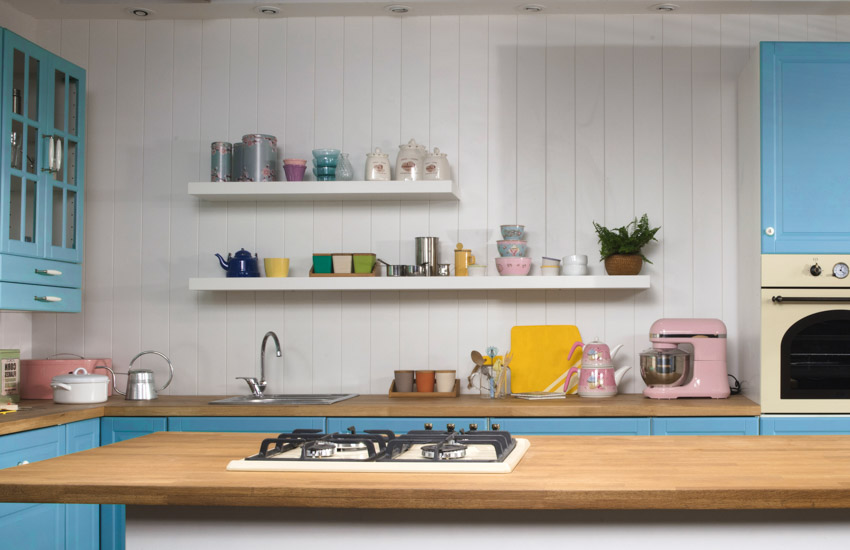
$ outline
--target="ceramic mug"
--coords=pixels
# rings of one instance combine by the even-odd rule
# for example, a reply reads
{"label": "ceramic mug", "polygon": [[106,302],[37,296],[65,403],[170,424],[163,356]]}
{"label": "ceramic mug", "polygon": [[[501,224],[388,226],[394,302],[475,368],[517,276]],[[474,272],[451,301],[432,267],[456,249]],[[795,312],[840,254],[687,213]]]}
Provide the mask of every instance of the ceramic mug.
{"label": "ceramic mug", "polygon": [[435,371],[431,370],[418,370],[416,373],[416,382],[417,392],[434,392],[435,378]]}
{"label": "ceramic mug", "polygon": [[289,271],[289,265],[290,261],[289,258],[265,258],[264,261],[265,273],[266,277],[288,277]]}
{"label": "ceramic mug", "polygon": [[452,392],[454,388],[456,376],[456,370],[440,370],[435,373],[436,387],[436,392],[445,393]]}
{"label": "ceramic mug", "polygon": [[405,393],[413,392],[414,371],[410,370],[394,370],[395,390],[396,392]]}
{"label": "ceramic mug", "polygon": [[468,272],[468,276],[487,276],[487,266],[479,264],[472,264],[467,267]]}

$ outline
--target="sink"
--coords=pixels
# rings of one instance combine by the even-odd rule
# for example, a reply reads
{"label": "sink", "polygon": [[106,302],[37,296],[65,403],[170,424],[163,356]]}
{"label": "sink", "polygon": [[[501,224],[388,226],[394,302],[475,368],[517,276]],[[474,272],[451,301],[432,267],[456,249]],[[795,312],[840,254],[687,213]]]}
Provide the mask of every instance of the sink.
{"label": "sink", "polygon": [[328,405],[352,398],[358,396],[358,394],[269,394],[262,397],[256,397],[252,395],[244,396],[238,396],[212,401],[209,404],[237,405],[254,404],[283,405]]}

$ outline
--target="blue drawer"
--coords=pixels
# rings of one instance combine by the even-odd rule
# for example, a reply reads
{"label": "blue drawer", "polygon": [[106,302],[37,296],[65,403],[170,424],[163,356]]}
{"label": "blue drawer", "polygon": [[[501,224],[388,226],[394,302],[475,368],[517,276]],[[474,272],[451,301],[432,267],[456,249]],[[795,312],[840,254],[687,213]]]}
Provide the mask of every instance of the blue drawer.
{"label": "blue drawer", "polygon": [[65,426],[54,426],[0,437],[0,468],[6,468],[14,466],[21,462],[26,461],[31,463],[59,456],[65,454]]}
{"label": "blue drawer", "polygon": [[817,435],[850,434],[850,416],[772,416],[761,418],[761,435]]}
{"label": "blue drawer", "polygon": [[82,265],[57,261],[4,254],[0,254],[0,281],[49,286],[55,286],[73,288],[82,288]]}
{"label": "blue drawer", "polygon": [[324,430],[325,422],[324,417],[168,417],[168,431],[183,432],[189,431],[202,432],[244,432],[275,433],[290,432],[295,429],[315,429]]}
{"label": "blue drawer", "polygon": [[604,418],[490,418],[490,425],[498,424],[502,430],[506,430],[515,435],[650,435],[650,419],[639,417],[606,417]]}
{"label": "blue drawer", "polygon": [[414,430],[423,430],[426,423],[432,424],[434,430],[439,431],[445,430],[447,424],[454,423],[456,431],[468,430],[471,424],[477,425],[479,430],[487,430],[487,421],[486,417],[474,418],[421,417],[408,417],[404,418],[390,417],[336,417],[327,419],[327,429],[328,433],[347,431],[348,427],[353,426],[359,431],[374,429],[388,429],[398,434]]}
{"label": "blue drawer", "polygon": [[[51,286],[0,282],[0,309],[9,310],[50,312],[81,312],[81,290],[77,288],[68,288]],[[47,301],[53,299],[58,299],[58,301]]]}
{"label": "blue drawer", "polygon": [[651,423],[651,435],[758,435],[759,431],[758,417],[671,417],[669,418],[652,418]]}

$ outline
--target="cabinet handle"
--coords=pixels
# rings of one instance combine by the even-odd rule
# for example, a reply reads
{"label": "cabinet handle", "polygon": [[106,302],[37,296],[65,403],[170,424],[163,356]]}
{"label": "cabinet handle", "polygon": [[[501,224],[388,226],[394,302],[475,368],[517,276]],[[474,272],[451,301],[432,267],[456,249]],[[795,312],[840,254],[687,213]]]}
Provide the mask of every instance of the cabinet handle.
{"label": "cabinet handle", "polygon": [[58,162],[61,166],[61,140],[51,135],[43,135],[42,139],[48,139],[47,152],[47,168],[42,168],[41,171],[53,173],[58,172],[59,168],[57,168],[57,147],[56,142],[59,142]]}
{"label": "cabinet handle", "polygon": [[34,296],[34,300],[36,301],[43,302],[59,302],[63,301],[61,297],[51,296]]}
{"label": "cabinet handle", "polygon": [[35,269],[35,273],[39,275],[56,276],[61,276],[62,272],[58,270],[52,269]]}
{"label": "cabinet handle", "polygon": [[768,236],[773,236],[775,233],[775,229],[772,227],[767,227],[764,232]]}
{"label": "cabinet handle", "polygon": [[29,461],[27,460],[22,460],[17,463],[17,467],[18,466],[29,464]]}

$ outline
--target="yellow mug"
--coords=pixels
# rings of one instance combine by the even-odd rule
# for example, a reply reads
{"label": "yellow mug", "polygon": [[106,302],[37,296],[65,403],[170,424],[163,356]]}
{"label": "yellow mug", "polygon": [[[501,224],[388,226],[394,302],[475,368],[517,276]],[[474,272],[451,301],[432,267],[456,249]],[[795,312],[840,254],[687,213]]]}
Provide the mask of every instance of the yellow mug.
{"label": "yellow mug", "polygon": [[289,265],[290,261],[289,258],[264,258],[265,273],[266,277],[287,277],[289,273]]}

